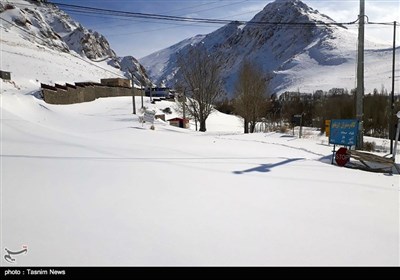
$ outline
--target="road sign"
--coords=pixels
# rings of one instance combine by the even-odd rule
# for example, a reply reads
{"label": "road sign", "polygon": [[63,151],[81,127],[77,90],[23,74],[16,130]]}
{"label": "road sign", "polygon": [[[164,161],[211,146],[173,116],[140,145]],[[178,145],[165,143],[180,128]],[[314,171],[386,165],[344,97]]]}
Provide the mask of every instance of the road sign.
{"label": "road sign", "polygon": [[327,137],[331,136],[330,135],[330,128],[331,120],[325,120],[325,132]]}
{"label": "road sign", "polygon": [[293,115],[292,118],[292,124],[296,126],[301,126],[302,124],[302,115]]}
{"label": "road sign", "polygon": [[357,141],[358,129],[358,120],[354,119],[342,119],[340,120],[331,120],[330,128],[330,132],[329,143],[334,144],[348,146],[352,146],[356,145]]}
{"label": "road sign", "polygon": [[347,148],[342,147],[336,152],[335,159],[336,163],[340,166],[345,166],[349,161],[351,156],[347,155]]}
{"label": "road sign", "polygon": [[292,116],[293,132],[293,136],[294,134],[294,127],[296,126],[300,126],[299,134],[299,138],[303,137],[302,136],[303,119],[303,114],[297,114]]}
{"label": "road sign", "polygon": [[149,110],[145,110],[144,115],[144,121],[147,122],[148,122],[152,124],[154,123],[155,115],[156,113],[153,111]]}

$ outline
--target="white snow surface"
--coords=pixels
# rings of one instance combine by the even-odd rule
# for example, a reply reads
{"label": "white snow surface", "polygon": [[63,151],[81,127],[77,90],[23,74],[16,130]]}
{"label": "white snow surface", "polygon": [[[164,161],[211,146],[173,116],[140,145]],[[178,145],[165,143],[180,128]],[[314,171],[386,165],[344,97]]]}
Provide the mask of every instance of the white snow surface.
{"label": "white snow surface", "polygon": [[[218,113],[209,120],[209,132],[203,133],[172,127],[160,121],[155,123],[155,130],[149,129],[149,124],[139,124],[137,115],[132,115],[131,97],[123,97],[99,99],[92,102],[72,105],[50,105],[30,94],[21,94],[17,90],[1,94],[1,247],[16,250],[24,245],[28,247],[28,254],[16,256],[18,266],[213,266],[364,265],[399,266],[399,177],[338,167],[330,164],[331,147],[326,144],[326,138],[311,134],[304,140],[277,133],[259,133],[251,135],[241,135],[240,119]],[[145,106],[159,110],[169,105],[166,101],[153,105],[145,98]],[[141,105],[140,97],[136,97],[137,108]],[[1,264],[8,265],[2,257]]]}
{"label": "white snow surface", "polygon": [[[18,252],[25,244],[28,248],[28,254],[16,256],[16,266],[193,266],[216,265],[224,266],[355,265],[399,266],[399,176],[342,168],[330,164],[332,147],[327,145],[327,139],[314,131],[307,131],[305,140],[277,133],[242,134],[242,120],[216,111],[207,120],[207,133],[194,132],[194,122],[188,130],[173,127],[162,121],[156,121],[154,131],[139,122],[139,115],[132,115],[132,97],[105,98],[86,103],[70,105],[51,105],[36,97],[40,83],[60,83],[80,81],[98,81],[102,78],[118,76],[123,73],[103,62],[96,63],[100,68],[80,57],[58,51],[36,43],[31,43],[15,30],[0,28],[0,69],[11,71],[12,82],[0,80],[0,231],[1,265],[11,265],[4,260],[4,248]],[[166,119],[177,117],[173,102],[164,101],[151,104],[148,98],[144,98],[144,105],[158,113],[169,106],[173,112]],[[367,139],[376,142],[380,149],[387,150],[387,140]],[[141,108],[141,98],[136,96],[136,107]]]}

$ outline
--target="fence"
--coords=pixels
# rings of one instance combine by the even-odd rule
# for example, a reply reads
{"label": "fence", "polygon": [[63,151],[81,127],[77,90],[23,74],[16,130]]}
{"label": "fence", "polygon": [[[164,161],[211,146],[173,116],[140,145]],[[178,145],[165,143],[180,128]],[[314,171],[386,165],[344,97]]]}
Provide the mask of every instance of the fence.
{"label": "fence", "polygon": [[70,84],[61,85],[57,84],[53,86],[41,84],[42,92],[42,96],[45,102],[50,104],[63,105],[87,102],[93,101],[98,98],[109,97],[128,96],[132,96],[132,92],[134,92],[135,96],[139,96],[142,94],[140,89],[135,88],[117,87],[107,86],[102,84],[96,83],[75,83],[74,85]]}

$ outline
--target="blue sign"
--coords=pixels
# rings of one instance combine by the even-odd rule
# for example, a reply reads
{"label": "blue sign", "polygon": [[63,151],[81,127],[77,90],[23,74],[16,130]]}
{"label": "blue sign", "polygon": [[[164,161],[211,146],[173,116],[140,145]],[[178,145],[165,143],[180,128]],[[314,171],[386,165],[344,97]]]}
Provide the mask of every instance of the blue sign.
{"label": "blue sign", "polygon": [[358,120],[354,119],[341,119],[337,120],[331,120],[330,129],[330,134],[329,143],[334,144],[348,146],[352,146],[356,145],[358,132]]}

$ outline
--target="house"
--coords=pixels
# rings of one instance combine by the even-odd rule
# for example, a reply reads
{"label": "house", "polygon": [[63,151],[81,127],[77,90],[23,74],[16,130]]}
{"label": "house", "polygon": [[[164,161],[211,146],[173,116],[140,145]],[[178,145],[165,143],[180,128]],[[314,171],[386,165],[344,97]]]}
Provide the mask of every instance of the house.
{"label": "house", "polygon": [[189,128],[189,119],[178,118],[168,119],[170,125],[173,126],[183,128]]}

